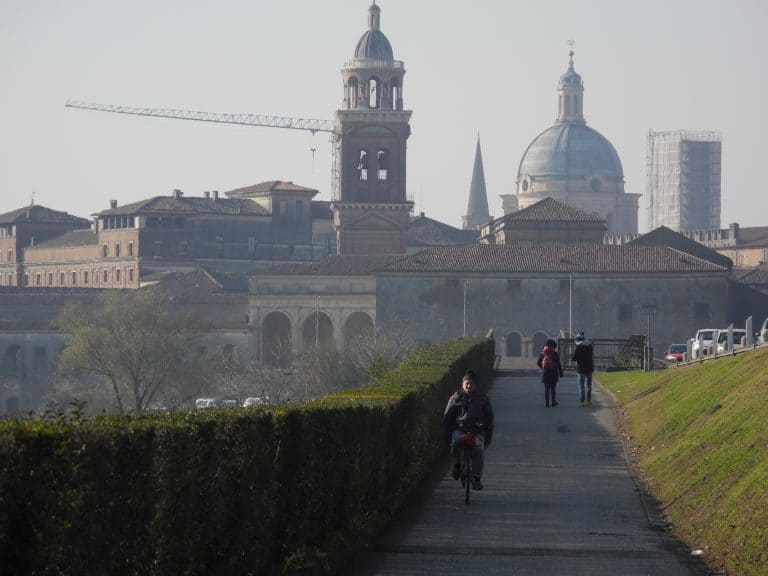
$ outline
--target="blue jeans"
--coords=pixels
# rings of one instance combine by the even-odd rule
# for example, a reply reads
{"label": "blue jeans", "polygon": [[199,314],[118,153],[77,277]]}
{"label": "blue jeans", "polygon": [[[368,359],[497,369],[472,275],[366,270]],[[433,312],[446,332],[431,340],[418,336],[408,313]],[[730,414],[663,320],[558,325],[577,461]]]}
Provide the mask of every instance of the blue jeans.
{"label": "blue jeans", "polygon": [[585,401],[589,402],[591,401],[592,379],[592,371],[587,373],[578,373],[578,380],[580,395],[580,402],[584,403]]}
{"label": "blue jeans", "polygon": [[[472,477],[481,478],[484,464],[484,436],[480,433],[475,433],[475,445],[471,448],[472,466]],[[464,432],[460,430],[454,430],[452,434],[451,445],[451,452],[454,456],[454,462],[458,463],[461,455],[461,450],[456,445],[458,438],[462,436]]]}

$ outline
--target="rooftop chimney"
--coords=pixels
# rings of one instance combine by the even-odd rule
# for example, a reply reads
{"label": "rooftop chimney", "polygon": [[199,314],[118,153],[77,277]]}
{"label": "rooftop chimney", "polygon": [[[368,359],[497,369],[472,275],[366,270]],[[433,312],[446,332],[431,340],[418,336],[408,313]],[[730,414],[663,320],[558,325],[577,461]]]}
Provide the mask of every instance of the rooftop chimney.
{"label": "rooftop chimney", "polygon": [[213,200],[216,201],[218,200],[219,194],[218,190],[214,190],[213,193]]}
{"label": "rooftop chimney", "polygon": [[208,191],[204,191],[203,194],[205,199],[210,199],[210,192]]}
{"label": "rooftop chimney", "polygon": [[110,208],[113,209],[117,208],[118,204],[117,200],[113,200],[110,200]]}
{"label": "rooftop chimney", "polygon": [[183,192],[179,189],[174,189],[173,192],[173,197],[177,199],[181,198],[183,196]]}

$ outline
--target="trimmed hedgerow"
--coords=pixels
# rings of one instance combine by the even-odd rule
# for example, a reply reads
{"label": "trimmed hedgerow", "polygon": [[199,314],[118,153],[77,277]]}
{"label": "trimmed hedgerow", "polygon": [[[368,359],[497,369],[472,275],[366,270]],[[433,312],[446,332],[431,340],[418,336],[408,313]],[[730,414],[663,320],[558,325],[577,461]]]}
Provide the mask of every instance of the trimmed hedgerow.
{"label": "trimmed hedgerow", "polygon": [[332,395],[305,405],[255,409],[220,409],[135,417],[103,417],[90,420],[12,421],[0,423],[0,573],[52,575],[109,574],[145,575],[268,574],[299,572],[339,573],[357,546],[369,538],[396,509],[442,451],[441,418],[445,402],[468,367],[487,377],[493,356],[493,341],[474,337],[431,347],[420,347],[399,367],[369,386]]}

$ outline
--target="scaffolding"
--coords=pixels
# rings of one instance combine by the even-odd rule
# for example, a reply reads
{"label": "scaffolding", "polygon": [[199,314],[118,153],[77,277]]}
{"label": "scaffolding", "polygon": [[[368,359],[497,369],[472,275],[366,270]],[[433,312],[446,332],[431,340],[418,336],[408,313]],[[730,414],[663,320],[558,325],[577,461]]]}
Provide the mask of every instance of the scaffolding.
{"label": "scaffolding", "polygon": [[721,132],[712,130],[693,131],[689,130],[663,131],[650,130],[648,138],[647,169],[647,220],[649,231],[662,225],[679,232],[720,228],[721,210],[721,159],[722,151]]}

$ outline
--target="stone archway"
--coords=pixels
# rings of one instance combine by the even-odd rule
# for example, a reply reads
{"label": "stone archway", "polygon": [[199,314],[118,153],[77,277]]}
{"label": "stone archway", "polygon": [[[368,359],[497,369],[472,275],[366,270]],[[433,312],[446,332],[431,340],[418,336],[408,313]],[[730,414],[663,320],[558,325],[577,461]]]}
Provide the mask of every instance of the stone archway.
{"label": "stone archway", "polygon": [[302,352],[308,352],[317,348],[319,352],[330,352],[336,349],[333,332],[333,324],[329,316],[322,312],[313,312],[304,321],[302,325]]}
{"label": "stone archway", "polygon": [[343,333],[344,338],[343,347],[345,354],[353,356],[359,354],[363,348],[372,346],[374,341],[374,324],[373,320],[369,314],[362,312],[354,312],[345,321]]}
{"label": "stone archway", "polygon": [[262,326],[262,339],[261,360],[263,365],[287,368],[292,360],[291,321],[283,312],[272,312],[264,318]]}

